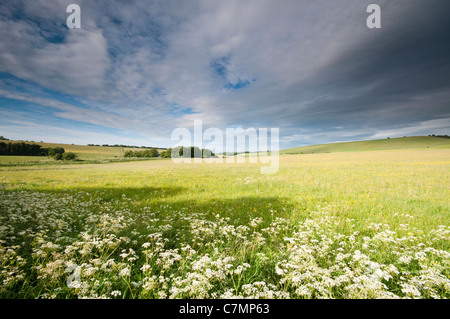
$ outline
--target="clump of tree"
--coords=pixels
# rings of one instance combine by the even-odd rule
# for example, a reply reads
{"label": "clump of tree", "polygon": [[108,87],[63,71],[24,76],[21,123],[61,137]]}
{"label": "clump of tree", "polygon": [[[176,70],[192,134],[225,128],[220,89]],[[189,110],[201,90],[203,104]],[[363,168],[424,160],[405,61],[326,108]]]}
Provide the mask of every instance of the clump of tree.
{"label": "clump of tree", "polygon": [[161,152],[161,157],[164,158],[171,158],[172,150],[172,148],[170,148],[166,149],[167,150]]}
{"label": "clump of tree", "polygon": [[46,153],[47,156],[51,157],[57,161],[62,160],[66,161],[71,160],[78,160],[78,156],[75,153],[71,152],[65,152],[64,148],[60,147],[56,147],[54,148],[47,148],[43,149]]}
{"label": "clump of tree", "polygon": [[43,154],[47,156],[54,157],[58,154],[59,154],[63,155],[61,154],[65,153],[65,149],[61,147],[53,147],[55,148],[50,147],[48,148],[42,148]]}
{"label": "clump of tree", "polygon": [[60,160],[68,161],[69,160],[78,160],[78,156],[74,153],[72,152],[68,152],[66,153],[57,153],[53,156],[52,156],[55,160],[59,161]]}
{"label": "clump of tree", "polygon": [[130,150],[125,152],[124,155],[124,157],[130,157],[147,158],[158,157],[159,155],[158,151],[155,149],[147,149],[149,150],[139,151],[134,151]]}
{"label": "clump of tree", "polygon": [[214,157],[215,155],[211,150],[207,149],[201,149],[195,146],[188,147],[178,146],[171,150],[171,156],[175,157],[192,158],[207,158]]}
{"label": "clump of tree", "polygon": [[78,156],[75,153],[71,152],[66,152],[68,153],[63,153],[61,156],[61,160],[78,160]]}
{"label": "clump of tree", "polygon": [[34,144],[30,144],[22,142],[14,143],[9,142],[11,143],[0,142],[0,155],[9,155],[32,156],[39,156],[46,155],[44,150],[43,149],[42,150],[40,145]]}
{"label": "clump of tree", "polygon": [[13,143],[8,143],[0,142],[0,155],[7,155],[30,156],[48,156],[53,158],[56,160],[74,160],[78,158],[76,154],[71,152],[65,153],[64,148],[60,147],[54,147],[42,148],[40,145],[21,142]]}
{"label": "clump of tree", "polygon": [[[114,145],[106,144],[87,144],[87,146],[91,146],[106,147],[115,147],[132,148],[138,148],[153,149],[160,149],[158,148],[159,147],[145,146],[127,145],[123,144],[112,144]],[[165,149],[163,148],[159,148],[161,149]]]}

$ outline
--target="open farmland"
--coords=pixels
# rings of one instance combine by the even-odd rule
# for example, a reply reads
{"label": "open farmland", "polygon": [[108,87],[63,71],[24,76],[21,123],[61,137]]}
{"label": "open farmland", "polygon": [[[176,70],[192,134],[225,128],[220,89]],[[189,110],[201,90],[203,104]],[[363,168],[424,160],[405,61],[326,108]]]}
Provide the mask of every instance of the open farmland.
{"label": "open farmland", "polygon": [[169,160],[101,164],[0,167],[0,297],[7,298],[448,298],[450,294],[450,212],[449,193],[450,149],[426,149],[422,150],[393,150],[280,156],[280,171],[271,175],[260,175],[260,164],[175,164]]}
{"label": "open farmland", "polygon": [[[135,151],[150,149],[148,148],[138,148],[114,146],[109,146],[81,145],[58,143],[34,142],[28,141],[0,140],[0,142],[9,143],[20,143],[35,144],[39,145],[43,148],[52,148],[59,147],[64,148],[65,152],[72,152],[76,154],[80,160],[86,161],[107,160],[122,158],[125,152],[131,150]],[[0,156],[0,164],[13,163],[21,162],[22,163],[32,161],[47,162],[50,160],[45,156],[32,156],[32,160],[29,156],[11,156]]]}

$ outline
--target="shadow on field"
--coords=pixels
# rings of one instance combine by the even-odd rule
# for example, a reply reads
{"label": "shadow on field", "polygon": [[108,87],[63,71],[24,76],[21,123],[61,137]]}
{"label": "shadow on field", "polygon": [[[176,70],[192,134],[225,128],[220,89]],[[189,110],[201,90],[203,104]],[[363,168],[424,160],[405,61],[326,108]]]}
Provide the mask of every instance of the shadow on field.
{"label": "shadow on field", "polygon": [[169,197],[177,195],[184,191],[184,188],[180,187],[100,187],[91,186],[87,187],[72,187],[68,189],[53,189],[34,187],[32,191],[38,191],[53,194],[74,194],[92,196],[102,199],[106,201],[126,198],[139,201],[149,199],[153,199]]}
{"label": "shadow on field", "polygon": [[[170,240],[166,247],[170,249],[179,248],[180,240],[189,241],[194,239],[190,230],[194,220],[209,221],[216,222],[225,217],[227,224],[237,226],[243,225],[249,227],[255,218],[262,218],[261,223],[257,227],[266,228],[278,217],[288,219],[296,215],[296,206],[289,198],[280,196],[260,196],[251,194],[228,198],[226,196],[220,197],[199,197],[196,192],[186,188],[178,187],[80,187],[67,189],[33,189],[32,193],[36,191],[50,197],[51,201],[45,201],[39,205],[40,209],[48,210],[54,210],[53,204],[61,199],[61,204],[57,204],[56,212],[62,207],[68,206],[61,217],[70,229],[70,233],[66,232],[65,235],[74,237],[85,229],[91,229],[90,221],[94,214],[104,214],[103,203],[110,203],[114,206],[107,206],[113,212],[116,207],[119,214],[126,214],[127,226],[119,231],[118,236],[129,236],[131,231],[141,234],[149,233],[149,225],[154,230],[161,226],[164,237]],[[17,192],[20,197],[27,196],[20,191],[7,189],[6,193]],[[21,243],[26,239],[18,238],[16,242]],[[40,226],[38,221],[32,227]],[[79,205],[79,203],[89,203],[89,205]],[[169,224],[168,230],[163,228]],[[204,240],[212,240],[211,236]],[[40,197],[36,197],[38,203]],[[2,199],[0,196],[0,207]]]}
{"label": "shadow on field", "polygon": [[207,219],[214,219],[217,214],[221,217],[229,217],[232,223],[239,224],[245,224],[252,219],[258,217],[262,217],[266,220],[271,220],[276,217],[285,217],[290,216],[294,208],[287,198],[279,197],[244,196],[236,198],[213,198],[206,200],[176,200],[172,199],[163,201],[154,201],[155,209],[159,208],[162,214],[173,211],[180,212],[187,216],[191,213],[196,215],[200,214]]}
{"label": "shadow on field", "polygon": [[[111,202],[128,202],[131,211],[139,220],[148,213],[154,213],[156,217],[164,218],[173,215],[194,216],[212,220],[216,219],[218,214],[221,218],[230,218],[230,222],[236,225],[246,224],[254,218],[261,217],[266,221],[270,221],[277,217],[288,218],[299,208],[288,197],[276,196],[260,196],[252,194],[229,198],[225,196],[213,197],[198,197],[196,192],[191,189],[177,186],[169,187],[129,187],[105,186],[101,187],[90,186],[82,187],[52,189],[35,187],[31,190],[53,195],[57,198],[69,196],[76,196],[78,201],[88,201]],[[14,192],[18,190],[9,190],[6,192]]]}

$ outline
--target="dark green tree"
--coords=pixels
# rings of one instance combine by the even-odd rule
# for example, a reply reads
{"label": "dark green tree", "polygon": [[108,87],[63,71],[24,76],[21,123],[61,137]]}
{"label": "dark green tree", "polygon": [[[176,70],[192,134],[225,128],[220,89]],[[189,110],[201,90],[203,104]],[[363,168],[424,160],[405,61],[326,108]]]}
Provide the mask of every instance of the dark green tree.
{"label": "dark green tree", "polygon": [[[62,160],[74,160],[78,159],[78,157],[75,153],[71,152],[66,152],[68,153],[63,153],[61,157]],[[57,154],[59,154],[58,152]]]}
{"label": "dark green tree", "polygon": [[172,148],[168,148],[167,150],[162,152],[161,155],[162,158],[171,158],[172,150]]}

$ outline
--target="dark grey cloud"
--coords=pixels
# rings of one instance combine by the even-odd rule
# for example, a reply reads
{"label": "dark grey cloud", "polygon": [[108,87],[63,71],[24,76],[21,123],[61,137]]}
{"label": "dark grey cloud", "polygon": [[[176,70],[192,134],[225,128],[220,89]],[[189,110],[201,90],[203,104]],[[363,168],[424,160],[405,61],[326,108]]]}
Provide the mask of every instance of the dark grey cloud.
{"label": "dark grey cloud", "polygon": [[[367,37],[346,50],[326,65],[309,80],[304,89],[317,93],[309,107],[307,121],[321,123],[325,120],[344,122],[358,121],[358,124],[384,128],[389,125],[403,125],[412,121],[416,121],[448,117],[450,113],[449,101],[441,96],[450,90],[450,42],[447,38],[450,33],[450,21],[447,16],[450,11],[450,3],[443,1],[416,1],[412,7],[404,6],[401,15],[394,16],[388,25],[380,30],[367,30]],[[423,98],[426,105],[414,101],[418,98]],[[305,118],[303,111],[298,117],[299,121]],[[326,96],[321,97],[324,91]]]}

